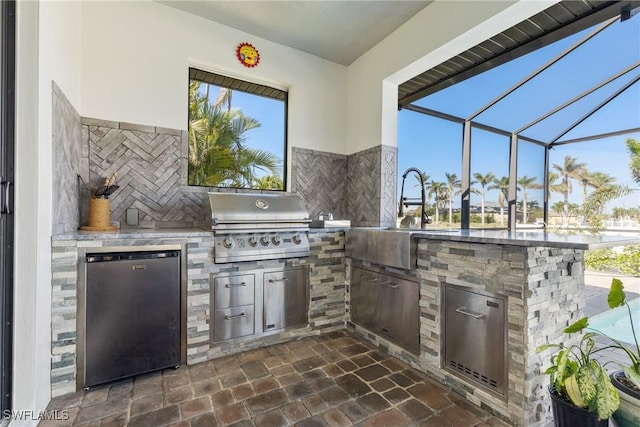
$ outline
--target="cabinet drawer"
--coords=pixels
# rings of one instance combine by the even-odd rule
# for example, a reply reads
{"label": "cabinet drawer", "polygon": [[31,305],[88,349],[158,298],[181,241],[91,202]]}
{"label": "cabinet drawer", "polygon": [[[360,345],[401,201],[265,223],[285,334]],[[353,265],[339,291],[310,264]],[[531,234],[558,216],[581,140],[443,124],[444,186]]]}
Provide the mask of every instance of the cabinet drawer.
{"label": "cabinet drawer", "polygon": [[245,274],[243,275],[234,275],[214,278],[214,310],[232,307],[242,306],[254,303],[255,283],[255,276],[252,274]]}
{"label": "cabinet drawer", "polygon": [[252,305],[216,310],[214,313],[214,341],[221,341],[233,338],[251,335],[254,333],[254,305]]}

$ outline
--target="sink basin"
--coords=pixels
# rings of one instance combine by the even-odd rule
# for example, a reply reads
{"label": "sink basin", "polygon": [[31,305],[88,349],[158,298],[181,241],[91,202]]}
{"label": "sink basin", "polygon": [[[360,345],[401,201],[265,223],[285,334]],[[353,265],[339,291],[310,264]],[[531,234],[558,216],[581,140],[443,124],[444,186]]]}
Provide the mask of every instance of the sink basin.
{"label": "sink basin", "polygon": [[416,240],[411,236],[423,230],[417,229],[408,229],[362,228],[352,228],[345,231],[346,240],[345,247],[346,256],[352,258],[370,262],[376,264],[394,267],[408,270],[416,267],[416,257],[417,245]]}
{"label": "sink basin", "polygon": [[346,230],[345,234],[346,238],[345,248],[346,256],[352,258],[377,264],[409,270],[417,267],[417,241],[413,235],[427,234],[456,233],[460,229],[435,229],[401,228],[359,227]]}

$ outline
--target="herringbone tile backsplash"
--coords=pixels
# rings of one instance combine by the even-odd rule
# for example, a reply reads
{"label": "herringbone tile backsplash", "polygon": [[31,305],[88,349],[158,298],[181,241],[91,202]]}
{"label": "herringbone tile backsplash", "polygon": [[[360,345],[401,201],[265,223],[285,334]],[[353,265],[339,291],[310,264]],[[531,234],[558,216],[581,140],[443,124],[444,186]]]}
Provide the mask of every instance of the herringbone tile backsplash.
{"label": "herringbone tile backsplash", "polygon": [[181,172],[182,132],[177,130],[110,122],[91,119],[83,119],[83,124],[88,129],[90,183],[92,188],[98,187],[105,177],[109,176],[114,172],[118,172],[117,184],[121,187],[111,196],[111,213],[112,221],[120,221],[121,225],[126,223],[126,209],[135,207],[139,212],[139,220],[157,226],[176,226],[180,227],[201,226],[205,224],[205,211],[203,207],[207,193],[189,191],[182,185]]}
{"label": "herringbone tile backsplash", "polygon": [[304,201],[311,218],[315,219],[320,214],[332,213],[336,219],[348,219],[346,203],[346,188],[347,156],[331,153],[293,147],[291,191],[298,194]]}
{"label": "herringbone tile backsplash", "polygon": [[[53,232],[57,235],[73,232],[81,225],[87,224],[88,189],[76,179],[79,174],[91,189],[97,188],[106,177],[117,171],[119,188],[111,197],[111,220],[126,228],[126,209],[134,208],[138,209],[140,225],[147,227],[208,227],[210,222],[210,211],[205,188],[186,187],[186,132],[177,130],[81,117],[54,82],[53,91],[53,175],[55,184],[52,190],[54,203]],[[336,219],[350,219],[353,226],[390,226],[395,224],[397,172],[397,148],[378,146],[348,156],[296,147],[292,147],[291,190],[302,197],[312,218],[331,212]]]}
{"label": "herringbone tile backsplash", "polygon": [[348,156],[347,189],[348,210],[353,226],[395,226],[396,220],[396,202],[397,148],[386,146],[377,146]]}

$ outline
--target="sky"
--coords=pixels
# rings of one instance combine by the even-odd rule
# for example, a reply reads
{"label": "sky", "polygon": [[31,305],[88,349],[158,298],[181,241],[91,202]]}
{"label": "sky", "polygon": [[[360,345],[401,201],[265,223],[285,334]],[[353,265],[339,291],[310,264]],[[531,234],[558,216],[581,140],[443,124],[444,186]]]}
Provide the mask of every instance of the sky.
{"label": "sky", "polygon": [[[477,116],[476,121],[511,132],[522,127],[551,110],[640,60],[640,15],[636,16],[627,21],[615,23],[482,114]],[[496,97],[562,52],[594,29],[589,29],[417,101],[418,105],[464,118],[469,118]],[[461,159],[462,125],[449,122],[403,109],[399,112],[398,137],[399,175],[409,167],[417,167],[436,181],[446,181],[445,172],[454,173],[461,177]],[[550,151],[550,164],[562,164],[566,155],[577,157],[579,162],[587,164],[589,170],[604,172],[614,176],[619,184],[624,184],[639,190],[609,206],[640,207],[640,185],[633,182],[627,166],[629,161],[624,144],[626,138],[640,139],[640,132],[625,135],[588,142],[558,146]],[[564,140],[632,128],[640,127],[640,83],[636,83],[559,140]],[[640,74],[639,66],[618,79],[540,123],[526,130],[521,134],[544,142],[551,142],[589,111]],[[471,174],[493,172],[497,177],[508,176],[509,137],[474,129],[472,135]],[[518,158],[518,176],[537,177],[540,184],[543,180],[544,149],[532,143],[520,143]],[[581,203],[583,195],[581,186],[576,184],[570,203]],[[528,190],[528,200],[536,199],[542,204],[543,190]],[[418,189],[413,187],[417,181],[408,179],[410,197],[418,197]],[[486,192],[486,201],[497,203],[498,190]],[[561,195],[552,192],[551,204],[562,199]],[[480,196],[472,195],[470,203],[480,205]],[[455,200],[454,206],[460,206],[459,195]]]}

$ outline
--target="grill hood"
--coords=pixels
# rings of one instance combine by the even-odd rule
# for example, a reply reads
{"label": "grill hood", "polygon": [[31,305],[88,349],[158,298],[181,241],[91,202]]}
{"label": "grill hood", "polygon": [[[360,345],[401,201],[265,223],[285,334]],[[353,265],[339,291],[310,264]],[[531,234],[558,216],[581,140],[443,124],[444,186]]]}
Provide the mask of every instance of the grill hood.
{"label": "grill hood", "polygon": [[220,231],[236,231],[260,229],[293,229],[308,228],[311,221],[308,213],[301,198],[294,194],[289,193],[279,194],[222,193],[208,193],[212,218],[212,229]]}

